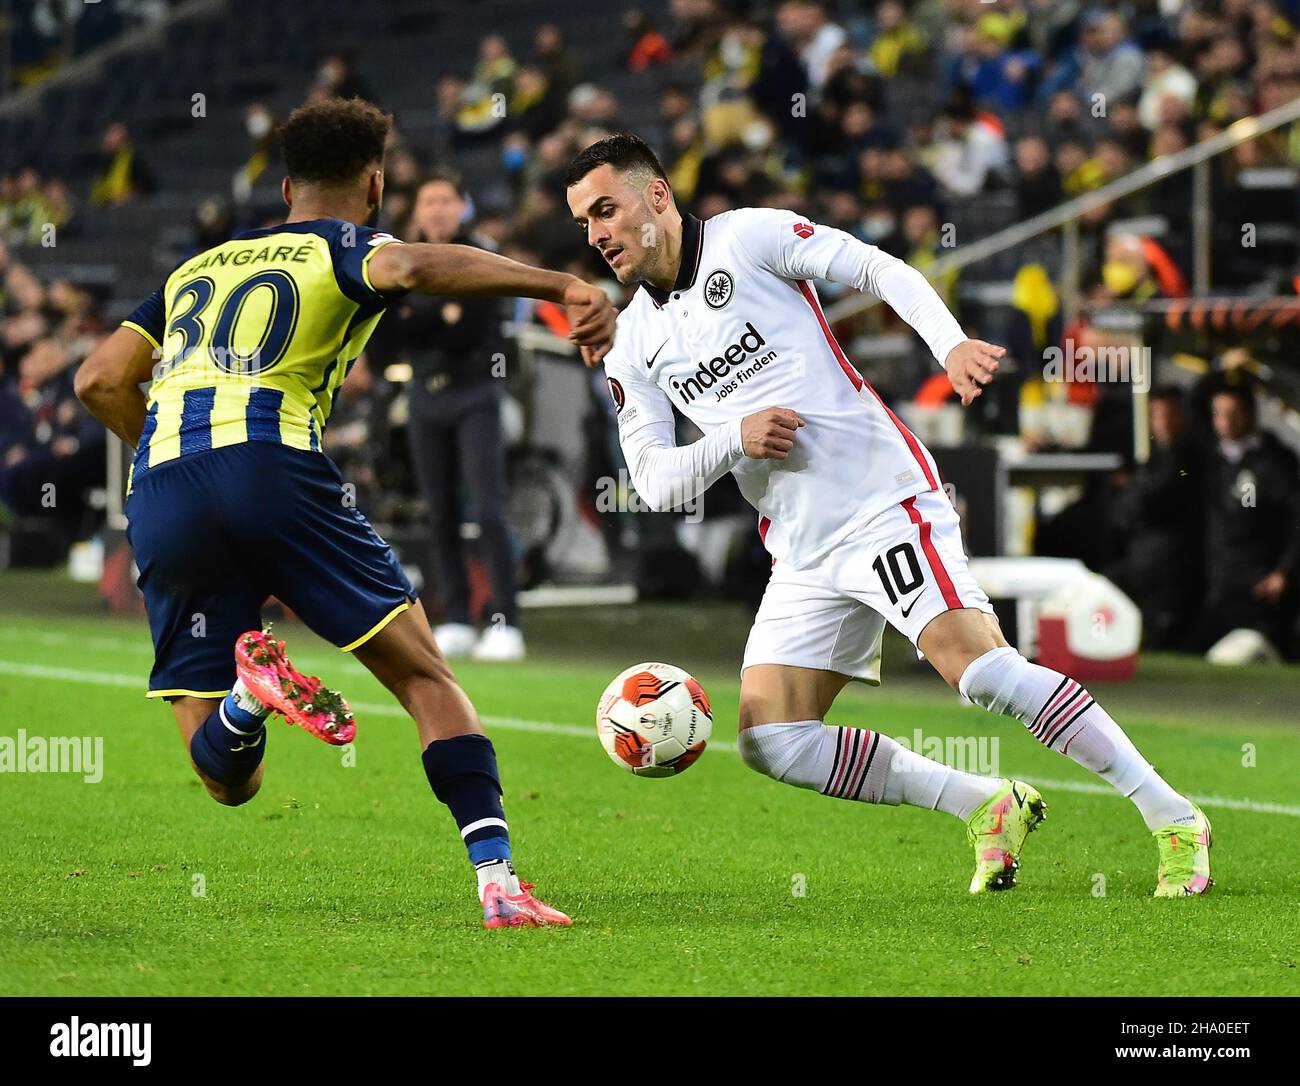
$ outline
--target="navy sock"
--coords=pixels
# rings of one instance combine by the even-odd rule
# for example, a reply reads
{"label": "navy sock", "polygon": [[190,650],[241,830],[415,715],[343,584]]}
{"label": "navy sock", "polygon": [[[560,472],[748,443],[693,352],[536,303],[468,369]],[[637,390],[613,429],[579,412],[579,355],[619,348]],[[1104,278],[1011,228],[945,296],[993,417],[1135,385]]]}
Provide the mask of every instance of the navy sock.
{"label": "navy sock", "polygon": [[205,775],[219,783],[232,786],[248,781],[264,759],[266,732],[264,720],[235,706],[228,695],[209,716],[191,739],[190,754],[195,764]]}
{"label": "navy sock", "polygon": [[489,738],[480,734],[466,734],[432,742],[423,753],[422,758],[427,777],[436,797],[449,808],[460,830],[472,864],[511,859],[508,829],[501,801],[501,791],[494,748]]}

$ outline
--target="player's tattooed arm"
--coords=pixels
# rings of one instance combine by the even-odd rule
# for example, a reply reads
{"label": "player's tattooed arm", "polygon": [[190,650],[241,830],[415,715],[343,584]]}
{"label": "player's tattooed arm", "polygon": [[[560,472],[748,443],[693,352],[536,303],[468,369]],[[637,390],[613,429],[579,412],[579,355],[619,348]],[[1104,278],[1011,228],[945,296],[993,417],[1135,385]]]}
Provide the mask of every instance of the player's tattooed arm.
{"label": "player's tattooed arm", "polygon": [[1006,348],[976,339],[965,339],[949,352],[944,362],[951,384],[960,397],[963,406],[968,406],[982,393],[982,387],[991,382],[999,367],[999,361],[1006,353]]}
{"label": "player's tattooed arm", "polygon": [[144,336],[130,327],[118,327],[84,360],[75,377],[74,386],[76,395],[93,415],[122,440],[132,447],[138,445],[146,415],[146,397],[139,386],[151,380],[157,357],[156,347]]}
{"label": "player's tattooed arm", "polygon": [[475,247],[450,244],[413,243],[384,245],[369,258],[368,273],[372,285],[381,292],[411,290],[421,293],[482,296],[531,297],[564,305],[570,325],[570,340],[581,348],[585,364],[596,365],[608,351],[614,340],[616,312],[605,292],[571,275],[532,267]]}

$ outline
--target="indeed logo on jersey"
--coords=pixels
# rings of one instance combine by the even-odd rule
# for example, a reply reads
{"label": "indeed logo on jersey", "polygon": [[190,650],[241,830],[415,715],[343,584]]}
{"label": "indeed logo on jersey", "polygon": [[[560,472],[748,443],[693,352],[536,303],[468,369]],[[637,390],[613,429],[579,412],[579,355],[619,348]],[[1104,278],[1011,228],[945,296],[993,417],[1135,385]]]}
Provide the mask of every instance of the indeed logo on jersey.
{"label": "indeed logo on jersey", "polygon": [[[775,349],[758,356],[767,343],[752,322],[747,322],[744,332],[735,343],[730,344],[716,356],[706,362],[701,362],[694,374],[684,378],[671,377],[668,383],[685,403],[691,403],[708,390],[715,389],[715,399],[721,400],[777,357]],[[735,379],[719,384],[734,374]]]}

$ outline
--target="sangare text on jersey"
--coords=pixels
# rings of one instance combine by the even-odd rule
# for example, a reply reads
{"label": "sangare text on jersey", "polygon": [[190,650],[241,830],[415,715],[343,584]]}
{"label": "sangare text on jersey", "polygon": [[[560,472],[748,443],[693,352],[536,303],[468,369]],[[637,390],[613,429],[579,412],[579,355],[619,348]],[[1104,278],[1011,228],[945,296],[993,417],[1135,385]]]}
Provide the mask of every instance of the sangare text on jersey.
{"label": "sangare text on jersey", "polygon": [[253,441],[271,442],[306,450],[319,450],[322,432],[347,373],[388,306],[405,292],[381,293],[371,285],[368,260],[381,246],[398,241],[392,235],[341,220],[319,219],[246,231],[185,261],[124,323],[153,343],[159,363],[149,393],[146,419],[131,477],[192,453]]}

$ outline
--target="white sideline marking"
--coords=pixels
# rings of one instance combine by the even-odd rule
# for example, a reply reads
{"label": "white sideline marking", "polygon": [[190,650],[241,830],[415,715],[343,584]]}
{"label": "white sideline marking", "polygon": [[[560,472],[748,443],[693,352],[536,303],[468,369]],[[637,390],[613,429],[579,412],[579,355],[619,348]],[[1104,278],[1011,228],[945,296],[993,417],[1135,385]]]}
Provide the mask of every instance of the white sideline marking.
{"label": "white sideline marking", "polygon": [[[111,673],[61,668],[0,659],[0,674],[128,688],[143,692],[142,677]],[[494,715],[480,714],[481,721],[495,728],[589,739],[593,734],[594,728]],[[1300,806],[1225,797],[1190,794],[1189,799],[1202,806],[1300,818]],[[1059,791],[1121,798],[1113,789],[1099,784],[1035,777],[1031,783]],[[397,705],[351,702],[353,711],[363,714],[406,718],[406,712]],[[709,748],[734,754],[738,750],[735,743],[710,740]]]}
{"label": "white sideline marking", "polygon": [[[0,659],[0,675],[17,675],[27,679],[50,679],[66,683],[85,683],[102,687],[121,687],[143,692],[143,682],[135,675],[121,675],[108,671],[87,671]],[[588,740],[594,729],[579,727],[575,724],[558,724],[547,721],[527,721],[518,717],[499,717],[480,713],[481,722],[502,730],[540,732],[544,735],[565,735]],[[1291,818],[1300,818],[1300,806],[1257,801],[1232,799],[1228,796],[1191,796],[1187,798],[1200,805],[1229,810],[1244,810],[1257,814],[1283,814]],[[1080,780],[1054,780],[1035,775],[1034,784],[1061,792],[1075,792],[1085,796],[1108,796],[1119,799],[1113,788]],[[382,717],[406,717],[406,711],[395,705],[376,705],[355,700],[351,706],[356,712]],[[721,740],[710,740],[709,748],[736,754],[736,744]]]}

